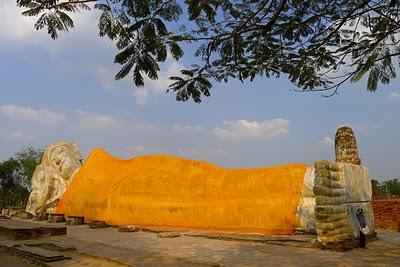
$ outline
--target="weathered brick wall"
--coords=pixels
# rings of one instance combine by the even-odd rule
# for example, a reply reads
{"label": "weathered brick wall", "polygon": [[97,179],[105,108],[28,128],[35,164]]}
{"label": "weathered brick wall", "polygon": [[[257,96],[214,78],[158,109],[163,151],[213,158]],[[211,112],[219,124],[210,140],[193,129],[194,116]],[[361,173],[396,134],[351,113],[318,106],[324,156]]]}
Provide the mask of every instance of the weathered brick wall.
{"label": "weathered brick wall", "polygon": [[400,198],[395,199],[374,199],[372,202],[374,212],[375,222],[375,226],[376,228],[396,230],[400,231]]}

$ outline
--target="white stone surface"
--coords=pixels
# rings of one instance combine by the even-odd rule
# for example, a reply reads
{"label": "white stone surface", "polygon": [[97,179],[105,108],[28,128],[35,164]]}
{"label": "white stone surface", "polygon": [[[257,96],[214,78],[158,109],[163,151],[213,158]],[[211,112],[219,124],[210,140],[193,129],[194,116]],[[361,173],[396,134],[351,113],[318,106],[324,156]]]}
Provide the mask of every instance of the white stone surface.
{"label": "white stone surface", "polygon": [[339,163],[341,174],[341,183],[345,191],[345,197],[347,203],[371,201],[372,196],[371,177],[367,167],[361,165],[357,165],[346,163]]}
{"label": "white stone surface", "polygon": [[35,169],[32,179],[32,190],[26,207],[26,211],[35,214],[38,212],[51,212],[57,205],[59,200],[69,185],[72,180],[73,175],[78,171],[81,166],[81,155],[77,146],[75,143],[63,141],[59,141],[49,146],[45,149],[41,163]]}
{"label": "white stone surface", "polygon": [[308,167],[305,173],[302,191],[302,196],[299,203],[297,210],[297,229],[300,230],[310,232],[315,232],[316,228],[315,209],[316,204],[314,195],[313,190],[314,182],[315,178],[314,171],[315,169],[312,167]]}
{"label": "white stone surface", "polygon": [[313,190],[315,177],[314,173],[315,169],[314,167],[308,167],[305,173],[303,185],[302,194],[303,197],[314,197],[314,194]]}
{"label": "white stone surface", "polygon": [[352,237],[358,237],[360,228],[358,222],[356,215],[356,212],[358,208],[362,208],[364,212],[364,216],[366,221],[366,223],[369,229],[371,234],[375,231],[374,226],[374,219],[373,210],[371,202],[365,202],[361,203],[347,203],[346,206],[349,222],[349,236]]}

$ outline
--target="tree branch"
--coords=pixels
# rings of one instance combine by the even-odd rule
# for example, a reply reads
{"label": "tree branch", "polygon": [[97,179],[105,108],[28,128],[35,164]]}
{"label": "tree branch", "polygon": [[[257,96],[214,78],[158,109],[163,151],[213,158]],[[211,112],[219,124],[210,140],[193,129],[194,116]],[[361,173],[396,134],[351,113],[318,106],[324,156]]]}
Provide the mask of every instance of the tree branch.
{"label": "tree branch", "polygon": [[100,0],[72,0],[70,1],[69,1],[58,3],[55,5],[66,4],[80,4],[93,2],[97,2]]}
{"label": "tree branch", "polygon": [[285,0],[281,0],[270,21],[264,26],[262,31],[263,31],[264,34],[271,31],[273,26],[279,17],[280,13],[282,12],[286,5],[287,1]]}

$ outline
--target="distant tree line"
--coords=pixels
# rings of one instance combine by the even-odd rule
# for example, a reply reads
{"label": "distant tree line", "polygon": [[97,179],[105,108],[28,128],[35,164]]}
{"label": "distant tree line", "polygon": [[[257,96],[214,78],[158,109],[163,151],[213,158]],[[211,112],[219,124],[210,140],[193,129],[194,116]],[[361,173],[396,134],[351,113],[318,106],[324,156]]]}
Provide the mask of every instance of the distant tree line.
{"label": "distant tree line", "polygon": [[6,160],[0,163],[0,207],[24,207],[27,201],[31,190],[31,180],[36,166],[40,163],[43,153],[42,149],[39,149],[31,147],[27,147],[22,149]]}
{"label": "distant tree line", "polygon": [[371,180],[373,195],[376,196],[385,196],[400,195],[400,178],[395,178],[393,179],[388,180],[381,182],[381,183],[376,180]]}

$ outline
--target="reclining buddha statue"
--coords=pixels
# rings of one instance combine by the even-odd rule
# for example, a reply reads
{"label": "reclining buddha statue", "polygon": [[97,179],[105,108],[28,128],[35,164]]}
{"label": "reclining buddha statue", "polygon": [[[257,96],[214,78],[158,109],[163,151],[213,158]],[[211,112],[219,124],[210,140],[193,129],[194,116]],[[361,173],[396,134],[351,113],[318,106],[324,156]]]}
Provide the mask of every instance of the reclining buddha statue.
{"label": "reclining buddha statue", "polygon": [[296,163],[262,168],[236,169],[227,169],[204,162],[163,155],[153,155],[137,157],[127,160],[115,158],[102,149],[97,148],[92,151],[81,168],[77,171],[54,211],[69,216],[84,216],[86,221],[99,220],[116,225],[154,226],[205,230],[223,232],[274,234],[292,234],[299,231],[317,234],[319,242],[325,243],[344,240],[358,236],[358,228],[355,213],[358,208],[363,207],[369,229],[373,230],[373,215],[371,205],[371,185],[368,170],[359,159],[354,134],[349,127],[341,127],[336,134],[336,161],[317,161],[312,165]]}

